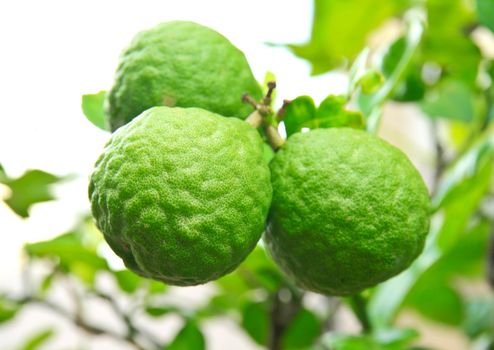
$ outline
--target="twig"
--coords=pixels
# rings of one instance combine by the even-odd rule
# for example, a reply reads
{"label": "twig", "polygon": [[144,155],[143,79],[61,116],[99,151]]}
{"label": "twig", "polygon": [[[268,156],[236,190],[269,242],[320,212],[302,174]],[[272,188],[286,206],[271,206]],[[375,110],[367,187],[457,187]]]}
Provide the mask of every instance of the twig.
{"label": "twig", "polygon": [[282,350],[282,337],[287,327],[288,327],[300,310],[302,306],[302,298],[303,294],[298,295],[291,292],[291,300],[287,303],[283,302],[280,296],[280,291],[279,291],[273,295],[272,306],[270,314],[270,333],[268,347],[271,350]]}
{"label": "twig", "polygon": [[150,333],[144,330],[138,328],[134,323],[130,316],[122,310],[112,297],[100,291],[94,290],[90,292],[91,294],[104,300],[108,303],[118,317],[121,318],[127,329],[125,339],[130,340],[134,340],[139,336],[143,337],[147,340],[156,348],[161,348],[162,344]]}
{"label": "twig", "polygon": [[285,100],[283,106],[275,116],[271,108],[272,96],[273,92],[276,87],[276,83],[272,81],[268,83],[268,90],[260,103],[258,102],[247,93],[242,96],[242,101],[251,105],[256,110],[245,120],[254,127],[257,128],[262,126],[268,142],[273,150],[276,151],[284,144],[285,140],[279,133],[277,129],[278,122],[282,119],[287,105],[290,101]]}
{"label": "twig", "polygon": [[150,349],[142,345],[134,338],[129,338],[108,329],[105,329],[89,323],[81,318],[74,317],[73,315],[63,308],[56,304],[47,300],[32,296],[28,296],[23,298],[15,300],[14,298],[10,299],[19,304],[23,305],[31,303],[34,303],[45,307],[70,321],[75,325],[84,331],[90,334],[95,335],[105,335],[119,341],[126,341],[132,345],[139,350],[145,350]]}
{"label": "twig", "polygon": [[487,262],[486,260],[487,268],[487,280],[490,286],[494,289],[494,230],[492,227],[491,229],[490,236],[487,255]]}
{"label": "twig", "polygon": [[431,123],[431,130],[432,138],[434,142],[436,157],[435,168],[434,173],[432,193],[433,195],[436,193],[439,181],[447,165],[447,161],[445,158],[445,151],[440,140],[439,135],[437,121],[433,120]]}
{"label": "twig", "polygon": [[370,333],[372,330],[372,326],[367,312],[366,301],[361,294],[356,294],[350,297],[350,304],[356,316],[360,322],[364,333]]}

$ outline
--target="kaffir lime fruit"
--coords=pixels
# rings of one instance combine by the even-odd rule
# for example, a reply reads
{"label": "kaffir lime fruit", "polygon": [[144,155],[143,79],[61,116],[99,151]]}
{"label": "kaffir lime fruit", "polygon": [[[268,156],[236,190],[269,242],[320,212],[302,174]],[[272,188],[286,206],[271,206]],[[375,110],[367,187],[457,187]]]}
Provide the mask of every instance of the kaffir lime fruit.
{"label": "kaffir lime fruit", "polygon": [[128,268],[143,276],[180,286],[201,284],[217,278],[235,269],[256,245],[263,231],[272,193],[268,166],[263,157],[263,143],[257,131],[244,121],[234,118],[226,118],[208,111],[196,108],[179,108],[155,107],[146,111],[125,126],[116,131],[97,162],[90,180],[89,191],[93,215],[100,230],[111,247],[124,261]]}
{"label": "kaffir lime fruit", "polygon": [[272,255],[282,269],[302,287],[315,292],[332,295],[350,295],[390,278],[407,268],[422,250],[429,225],[429,195],[421,176],[403,153],[383,140],[362,131],[342,128],[316,130],[293,135],[276,155],[271,163],[273,198],[265,240]]}
{"label": "kaffir lime fruit", "polygon": [[222,35],[211,29],[192,22],[174,21],[161,24],[138,34],[121,56],[114,85],[109,93],[106,108],[108,120],[112,131],[123,125],[145,110],[154,106],[199,107],[222,115],[244,118],[253,110],[251,106],[242,102],[242,96],[245,92],[258,99],[262,94],[261,89],[253,75],[244,54]]}

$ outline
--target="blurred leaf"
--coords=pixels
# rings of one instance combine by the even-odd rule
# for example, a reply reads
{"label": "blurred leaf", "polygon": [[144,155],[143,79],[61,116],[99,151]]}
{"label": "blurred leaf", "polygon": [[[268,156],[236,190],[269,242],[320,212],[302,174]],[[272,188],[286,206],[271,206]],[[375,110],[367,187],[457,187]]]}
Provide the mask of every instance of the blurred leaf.
{"label": "blurred leaf", "polygon": [[479,278],[483,278],[486,272],[486,268],[485,264],[489,241],[489,236],[491,229],[491,225],[489,221],[485,219],[479,222],[467,230],[462,230],[455,243],[438,261],[430,272],[436,280],[440,278],[450,278],[459,275],[463,277]]}
{"label": "blurred leaf", "polygon": [[463,321],[464,315],[464,308],[463,301],[459,294],[453,289],[445,284],[445,281],[431,278],[421,280],[424,282],[416,284],[406,300],[406,305],[415,308],[423,315],[435,321],[455,326],[459,325]]}
{"label": "blurred leaf", "polygon": [[485,274],[485,264],[488,240],[490,229],[490,224],[487,220],[483,220],[466,232],[462,232],[455,245],[441,256],[434,265],[421,276],[415,284],[407,298],[406,305],[414,307],[425,316],[439,322],[451,325],[459,325],[465,318],[465,304],[460,295],[448,285],[458,276],[464,277],[469,276],[476,278],[483,278]]}
{"label": "blurred leaf", "polygon": [[478,69],[481,57],[479,48],[472,42],[466,29],[470,25],[475,22],[476,18],[471,3],[461,0],[427,0],[426,5],[428,17],[428,28],[424,36],[423,44],[421,48],[421,59],[426,62],[433,62],[439,65],[443,71],[443,75],[453,77],[470,87],[475,86]]}
{"label": "blurred leaf", "polygon": [[384,78],[382,74],[378,71],[372,68],[368,68],[366,67],[369,54],[370,50],[366,47],[357,57],[353,63],[349,71],[349,86],[347,96],[347,100],[351,97],[357,87],[361,86],[363,94],[370,94],[375,92],[384,82]]}
{"label": "blurred leaf", "polygon": [[90,247],[84,246],[79,235],[75,232],[69,232],[50,240],[27,244],[24,249],[30,257],[53,259],[65,270],[73,273],[83,281],[89,284],[93,284],[95,275],[98,270],[108,270],[107,261],[97,255],[95,249]]}
{"label": "blurred leaf", "polygon": [[491,334],[494,332],[494,300],[490,299],[476,299],[467,301],[466,310],[466,314],[465,321],[463,327],[467,335],[471,338],[475,338],[479,336],[484,333]]}
{"label": "blurred leaf", "polygon": [[367,71],[367,62],[370,50],[366,46],[359,54],[354,61],[349,71],[349,89],[348,96],[351,96],[358,84],[358,83]]}
{"label": "blurred leaf", "polygon": [[145,308],[145,312],[149,315],[153,317],[161,317],[170,313],[176,313],[176,312],[180,313],[179,309],[173,306],[158,307],[156,306],[148,306]]}
{"label": "blurred leaf", "polygon": [[268,334],[270,327],[270,321],[268,312],[268,308],[266,303],[261,303],[249,302],[244,305],[242,312],[242,320],[241,325],[243,328],[251,337],[255,342],[261,345],[266,345],[268,340]]}
{"label": "blurred leaf", "polygon": [[494,0],[477,0],[476,3],[477,7],[477,11],[481,24],[485,26],[494,32]]}
{"label": "blurred leaf", "polygon": [[22,346],[19,348],[22,350],[34,350],[38,349],[42,346],[49,340],[53,337],[55,333],[53,329],[46,329],[29,338],[26,343]]}
{"label": "blurred leaf", "polygon": [[110,131],[106,121],[104,110],[104,103],[106,95],[106,91],[101,91],[95,94],[87,94],[82,96],[82,109],[84,114],[89,121],[94,125],[101,129],[106,131]]}
{"label": "blurred leaf", "polygon": [[393,99],[400,102],[413,102],[421,100],[424,96],[426,91],[426,87],[421,77],[420,67],[413,66],[408,73],[404,78],[402,82],[398,84],[394,92]]}
{"label": "blurred leaf", "polygon": [[163,349],[170,350],[205,350],[206,346],[205,339],[203,334],[195,322],[189,319],[178,333],[172,342],[167,346]]}
{"label": "blurred leaf", "polygon": [[134,273],[128,270],[121,270],[112,272],[116,279],[117,283],[121,290],[127,293],[134,293],[139,287],[143,279]]}
{"label": "blurred leaf", "polygon": [[378,71],[373,69],[368,69],[362,76],[359,80],[357,84],[361,86],[363,94],[371,94],[375,92],[382,86],[384,82],[384,78],[382,74]]}
{"label": "blurred leaf", "polygon": [[168,288],[168,286],[162,282],[154,280],[147,280],[148,288],[148,292],[151,294],[160,294],[165,292]]}
{"label": "blurred leaf", "polygon": [[[487,172],[491,166],[494,156],[494,134],[491,133],[480,139],[450,168],[446,172],[440,180],[436,194],[433,199],[433,204],[436,208],[440,206],[444,206],[460,197],[464,194],[470,193],[471,187],[481,187],[477,182],[482,169]],[[484,177],[488,177],[486,174]]]}
{"label": "blurred leaf", "polygon": [[423,19],[424,15],[421,10],[408,11],[406,19],[407,28],[403,43],[404,47],[400,51],[400,58],[394,61],[392,65],[393,69],[388,71],[388,76],[384,83],[374,94],[370,95],[360,94],[357,101],[360,108],[366,118],[367,130],[372,133],[377,132],[382,114],[382,108],[387,99],[395,94],[411,65],[412,65],[422,39],[425,28],[424,20]]}
{"label": "blurred leaf", "polygon": [[283,349],[301,349],[310,347],[320,335],[322,326],[318,317],[312,312],[306,309],[301,309],[285,331],[282,338]]}
{"label": "blurred leaf", "polygon": [[64,177],[59,177],[49,173],[39,170],[28,170],[23,175],[16,179],[8,178],[2,168],[2,174],[0,174],[0,181],[10,189],[11,193],[4,201],[15,213],[24,218],[29,217],[29,210],[31,206],[37,203],[48,201],[55,199],[51,192],[51,185],[52,185],[65,179]]}
{"label": "blurred leaf", "polygon": [[52,272],[43,278],[39,288],[40,294],[43,296],[45,296],[53,284],[56,274],[56,272]]}
{"label": "blurred leaf", "polygon": [[401,0],[348,0],[344,1],[334,0],[315,0],[313,25],[310,42],[303,45],[289,45],[295,54],[310,61],[312,65],[312,74],[320,74],[344,64],[346,60],[352,61],[363,48],[370,33],[381,25],[392,16],[397,15],[408,6],[409,1]]}
{"label": "blurred leaf", "polygon": [[301,131],[304,123],[314,118],[316,114],[316,108],[314,102],[311,97],[307,96],[300,96],[288,103],[283,121],[284,121],[287,137],[297,132]]}
{"label": "blurred leaf", "polygon": [[[392,99],[400,101],[418,101],[424,96],[425,90],[425,85],[421,78],[421,71],[420,66],[416,63],[417,59],[414,57],[403,73],[403,77],[396,85],[394,89]],[[407,48],[407,38],[403,35],[392,43],[383,54],[380,64],[380,67],[385,77],[389,78],[397,68]]]}
{"label": "blurred leaf", "polygon": [[200,320],[200,319],[220,316],[224,316],[226,313],[231,312],[235,313],[234,318],[240,318],[238,314],[240,313],[245,298],[236,296],[230,293],[225,293],[213,296],[205,306],[196,311],[196,319]]}
{"label": "blurred leaf", "polygon": [[273,262],[267,255],[266,250],[260,245],[257,246],[234,272],[221,278],[215,282],[221,289],[225,293],[233,294],[238,297],[254,288],[262,288],[270,292],[278,290],[284,280],[282,274]]}
{"label": "blurred leaf", "polygon": [[324,345],[332,350],[403,350],[407,349],[411,342],[415,340],[418,336],[417,331],[410,329],[382,329],[370,335],[352,335],[328,334],[323,337],[322,342]]}
{"label": "blurred leaf", "polygon": [[475,96],[471,89],[462,82],[453,80],[448,80],[442,82],[438,87],[434,89],[426,95],[425,100],[421,103],[421,107],[424,113],[433,118],[444,118],[465,123],[469,123],[473,121],[475,116],[475,108],[474,104]]}
{"label": "blurred leaf", "polygon": [[21,306],[14,302],[8,299],[1,295],[0,296],[0,324],[9,321],[16,316],[17,312],[21,310]]}
{"label": "blurred leaf", "polygon": [[0,165],[0,183],[4,183],[8,178],[5,171],[3,166],[2,165],[1,163]]}
{"label": "blurred leaf", "polygon": [[376,331],[373,335],[374,339],[380,344],[390,348],[388,349],[399,349],[405,347],[418,338],[419,334],[417,330],[408,328],[404,329],[393,328],[391,329],[385,329]]}
{"label": "blurred leaf", "polygon": [[343,127],[348,127],[360,129],[364,128],[364,120],[361,112],[347,110],[345,109],[346,99],[344,96],[339,96],[331,95],[322,101],[317,110],[315,118],[309,122],[303,125],[312,128],[320,128]]}

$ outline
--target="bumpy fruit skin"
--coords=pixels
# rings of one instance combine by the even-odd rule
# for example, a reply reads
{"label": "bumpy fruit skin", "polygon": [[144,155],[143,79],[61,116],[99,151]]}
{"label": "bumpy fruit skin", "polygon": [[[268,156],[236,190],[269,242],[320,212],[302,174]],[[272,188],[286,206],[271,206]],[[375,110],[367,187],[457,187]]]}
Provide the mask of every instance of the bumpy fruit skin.
{"label": "bumpy fruit skin", "polygon": [[242,94],[247,93],[258,99],[263,93],[253,75],[244,54],[223,36],[211,29],[192,22],[174,21],[164,23],[138,34],[121,56],[114,85],[109,93],[106,106],[107,117],[112,130],[116,130],[150,107],[159,106],[199,107],[226,116],[245,118],[252,110],[251,106],[242,102]]}
{"label": "bumpy fruit skin", "polygon": [[336,128],[316,130],[293,135],[276,155],[271,163],[273,196],[267,231],[264,238],[272,255],[281,268],[303,288],[319,293],[331,295],[350,295],[394,276],[409,266],[422,250],[429,225],[429,211],[430,203],[428,191],[420,175],[402,152],[379,138],[353,129]]}
{"label": "bumpy fruit skin", "polygon": [[98,227],[111,247],[124,261],[128,268],[143,276],[180,286],[201,284],[219,277],[235,269],[256,245],[263,231],[272,195],[269,168],[263,158],[262,140],[256,130],[243,121],[235,118],[228,118],[197,108],[178,108],[156,107],[148,110],[114,133],[97,163],[90,180],[89,190],[92,212]]}

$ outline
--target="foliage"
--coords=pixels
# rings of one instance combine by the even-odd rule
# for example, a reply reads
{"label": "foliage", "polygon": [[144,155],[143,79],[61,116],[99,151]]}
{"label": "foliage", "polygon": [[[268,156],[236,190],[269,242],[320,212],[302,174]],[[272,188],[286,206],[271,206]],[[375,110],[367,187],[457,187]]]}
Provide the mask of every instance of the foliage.
{"label": "foliage", "polygon": [[[492,349],[494,345],[494,304],[491,292],[465,292],[465,287],[485,283],[487,255],[493,256],[493,232],[494,102],[494,61],[484,53],[473,35],[478,29],[494,35],[494,0],[347,0],[314,0],[314,20],[309,43],[287,45],[293,52],[311,64],[313,75],[337,69],[348,72],[349,82],[347,92],[342,95],[330,95],[317,105],[310,96],[302,95],[285,105],[282,112],[269,116],[270,126],[284,125],[287,137],[307,129],[341,127],[364,129],[373,133],[378,131],[384,107],[388,103],[406,103],[416,107],[431,128],[430,141],[435,146],[434,171],[431,187],[433,205],[431,226],[425,250],[409,268],[399,275],[357,296],[341,299],[321,296],[316,306],[310,302],[314,296],[295,287],[276,267],[261,243],[234,272],[210,284],[211,294],[204,305],[192,306],[170,301],[174,288],[139,276],[128,270],[114,267],[104,253],[106,244],[89,217],[82,217],[72,229],[49,240],[25,244],[25,285],[21,292],[3,291],[0,295],[0,328],[17,319],[27,305],[39,305],[67,319],[91,336],[106,335],[140,349],[206,349],[208,344],[207,323],[216,318],[230,318],[256,345],[272,349],[351,350],[367,349],[384,350],[426,349],[415,346],[421,337],[417,330],[397,327],[396,318],[406,310],[412,310],[431,321],[452,327],[470,340],[472,349]],[[9,177],[0,165],[0,181],[9,192],[3,201],[18,215],[26,219],[33,205],[54,199],[53,186],[66,179],[40,170],[29,170],[17,178]],[[93,321],[77,306],[91,299],[107,304],[124,326],[121,333]],[[105,91],[82,96],[82,109],[88,120],[100,129],[108,130],[104,115]],[[182,322],[175,335],[166,343],[139,322],[141,316],[150,322],[173,318]],[[362,333],[348,334],[334,330],[334,313],[346,306],[362,324]],[[18,343],[19,349],[39,349],[57,337],[56,329],[42,327]],[[73,303],[70,308],[58,302],[55,292],[61,289],[70,296]],[[397,28],[394,38],[376,43],[379,33],[390,27]],[[31,275],[40,265],[45,268],[43,276],[36,279]],[[265,94],[274,73],[267,73],[264,85]],[[268,162],[273,156],[272,149],[266,146],[265,157]],[[100,282],[104,279],[111,280],[112,288],[107,290]],[[261,132],[266,141],[269,135],[266,126]]]}

